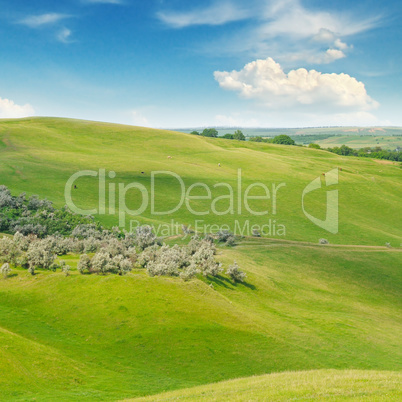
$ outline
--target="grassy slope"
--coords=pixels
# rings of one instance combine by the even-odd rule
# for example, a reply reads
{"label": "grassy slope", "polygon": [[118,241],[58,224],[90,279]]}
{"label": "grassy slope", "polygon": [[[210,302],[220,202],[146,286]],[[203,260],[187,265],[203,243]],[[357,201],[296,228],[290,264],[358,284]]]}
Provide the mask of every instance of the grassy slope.
{"label": "grassy slope", "polygon": [[342,401],[348,400],[357,401],[396,401],[402,399],[402,393],[399,386],[402,379],[402,374],[386,372],[374,372],[349,370],[345,371],[325,370],[317,371],[274,374],[245,378],[172,392],[166,393],[145,398],[139,398],[135,401],[187,401],[219,401],[223,400],[240,401],[248,400],[257,401],[278,401],[301,400],[312,401],[321,400]]}
{"label": "grassy slope", "polygon": [[222,277],[205,281],[195,280],[187,283],[172,278],[150,278],[140,270],[123,278],[115,276],[81,276],[75,271],[67,279],[60,273],[41,272],[33,279],[24,270],[14,270],[15,277],[0,281],[0,339],[4,352],[0,356],[2,371],[0,383],[3,399],[16,399],[36,396],[44,400],[80,398],[85,399],[113,399],[143,395],[241,377],[281,371],[330,368],[343,369],[399,370],[401,358],[400,323],[399,318],[401,285],[400,270],[402,253],[395,250],[363,248],[324,247],[307,245],[289,247],[283,243],[273,243],[262,240],[249,240],[235,248],[221,250],[218,258],[227,266],[235,258],[248,274],[248,283],[235,285]]}
{"label": "grassy slope", "polygon": [[[271,214],[263,217],[250,215],[244,207],[241,214],[218,216],[210,214],[195,218],[184,206],[177,212],[168,216],[153,216],[148,208],[141,217],[142,222],[153,223],[171,222],[171,218],[180,223],[194,224],[195,219],[202,219],[209,224],[234,223],[237,218],[242,224],[247,220],[252,224],[261,224],[273,219],[286,226],[287,239],[316,242],[320,237],[327,237],[331,243],[346,244],[369,244],[384,245],[387,241],[396,246],[402,242],[402,227],[395,224],[395,217],[401,213],[402,171],[398,164],[381,164],[371,160],[337,156],[327,152],[295,147],[261,144],[202,138],[186,134],[107,124],[59,119],[36,119],[0,121],[0,182],[9,186],[15,194],[20,192],[37,193],[53,200],[60,206],[64,205],[64,186],[68,178],[78,170],[104,168],[118,173],[114,183],[140,182],[149,188],[151,170],[169,170],[181,175],[187,187],[196,182],[203,182],[211,187],[218,182],[225,182],[237,187],[237,170],[241,167],[243,174],[243,192],[247,185],[259,181],[268,185],[286,183],[286,187],[279,190],[277,214],[273,215],[271,206],[267,206]],[[341,167],[339,188],[340,206],[340,226],[338,235],[331,235],[314,225],[304,216],[301,206],[301,197],[304,187],[319,175],[337,167]],[[166,176],[157,181],[156,207],[168,209],[175,207],[179,201],[177,193],[179,189],[176,180]],[[78,188],[74,193],[74,199],[79,206],[92,208],[98,204],[96,178],[86,178],[78,182]],[[325,188],[306,196],[307,211],[320,218],[324,218]],[[139,207],[139,195],[133,192],[129,194],[129,207]],[[117,224],[117,215],[99,217],[107,225]],[[251,206],[260,211],[266,209],[267,201],[252,201]],[[207,209],[211,202],[198,201],[194,208],[201,211]],[[213,196],[227,194],[227,190],[214,189]],[[227,208],[228,202],[218,204],[222,210]],[[169,154],[174,159],[166,159]]]}
{"label": "grassy slope", "polygon": [[[400,331],[401,249],[378,247],[323,246],[262,239],[248,239],[234,249],[222,249],[218,257],[226,266],[236,259],[248,275],[248,283],[235,286],[223,277],[205,282],[197,280],[186,283],[172,278],[150,278],[140,270],[124,278],[113,276],[79,276],[75,270],[67,279],[60,273],[40,272],[34,279],[22,270],[13,270],[14,276],[0,282],[0,386],[2,399],[24,400],[35,396],[42,400],[85,399],[114,399],[151,394],[235,378],[281,371],[331,368],[342,369],[400,370],[401,350]],[[269,145],[245,144],[128,127],[52,119],[0,122],[0,181],[6,184],[16,193],[26,190],[49,198],[63,205],[63,189],[66,178],[77,169],[103,167],[114,170],[127,181],[149,179],[141,177],[140,170],[170,169],[184,176],[189,184],[197,179],[213,184],[218,178],[233,183],[237,167],[242,167],[246,181],[263,180],[286,181],[289,193],[280,208],[290,214],[288,240],[315,240],[324,234],[303,218],[298,204],[302,188],[320,172],[339,165],[344,167],[340,187],[342,221],[340,234],[330,239],[339,243],[383,244],[391,239],[399,246],[401,231],[395,220],[400,214],[401,170],[396,166],[379,164],[373,161],[339,157],[319,151]],[[79,197],[94,201],[94,186],[79,185]],[[164,193],[167,204],[175,195],[170,182],[165,181]],[[187,223],[191,217],[181,210],[175,218]],[[74,266],[77,257],[69,256],[68,260]],[[144,220],[148,222],[152,216],[145,214]],[[217,170],[218,161],[224,166]]]}

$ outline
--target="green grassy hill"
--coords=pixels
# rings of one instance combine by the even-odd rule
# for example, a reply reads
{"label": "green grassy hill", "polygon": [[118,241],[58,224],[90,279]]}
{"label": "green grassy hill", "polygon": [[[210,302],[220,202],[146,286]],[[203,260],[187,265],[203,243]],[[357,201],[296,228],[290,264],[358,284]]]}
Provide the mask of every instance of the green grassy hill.
{"label": "green grassy hill", "polygon": [[[225,267],[235,259],[248,274],[247,283],[235,285],[223,277],[185,282],[179,279],[148,277],[144,271],[138,270],[125,277],[79,275],[74,269],[71,276],[43,271],[30,278],[25,270],[13,270],[14,276],[0,282],[0,341],[2,346],[0,387],[3,400],[36,397],[42,400],[85,399],[118,399],[151,394],[235,378],[275,372],[331,368],[397,371],[401,369],[400,308],[402,252],[395,250],[365,247],[361,248],[275,243],[262,240],[246,240],[234,249],[220,249],[218,257]],[[75,257],[68,257],[69,263],[74,266]]]}
{"label": "green grassy hill", "polygon": [[401,374],[385,372],[346,370],[348,371],[322,370],[317,371],[284,373],[245,378],[199,387],[156,395],[151,397],[134,399],[137,401],[175,401],[179,400],[194,401],[219,401],[223,400],[240,401],[248,400],[257,401],[265,401],[269,400],[280,401],[296,400],[300,399],[309,401],[320,400],[343,401],[347,400],[356,401],[396,401],[402,399],[402,394],[400,390]]}
{"label": "green grassy hill", "polygon": [[[395,224],[395,218],[401,214],[402,172],[399,164],[377,162],[372,160],[338,156],[324,151],[294,147],[203,138],[187,134],[108,124],[61,119],[35,118],[31,119],[0,121],[0,181],[12,189],[15,194],[25,191],[29,194],[36,193],[55,201],[58,206],[65,205],[64,186],[69,177],[77,171],[105,169],[116,172],[116,178],[107,180],[106,184],[139,182],[150,191],[150,175],[152,171],[171,171],[181,176],[187,189],[194,183],[203,182],[211,188],[213,198],[228,194],[227,188],[212,188],[218,183],[227,183],[237,191],[238,169],[242,169],[242,191],[255,182],[263,182],[271,190],[273,185],[287,184],[278,190],[276,214],[273,214],[272,200],[250,200],[251,209],[259,211],[269,210],[269,215],[257,216],[247,212],[243,203],[241,213],[218,216],[211,214],[194,217],[184,205],[175,213],[163,216],[154,216],[148,207],[139,220],[144,223],[160,224],[173,221],[193,225],[195,220],[202,219],[205,224],[230,224],[233,230],[237,220],[242,227],[247,220],[251,225],[268,223],[269,219],[286,227],[286,239],[317,242],[319,238],[326,237],[331,243],[350,244],[383,245],[388,242],[395,246],[402,242],[402,226]],[[312,224],[303,214],[301,201],[303,190],[311,181],[334,168],[341,168],[338,187],[340,215],[339,234],[332,235]],[[180,185],[174,177],[159,175],[156,184],[156,210],[173,209],[180,201]],[[98,204],[98,180],[92,176],[77,181],[78,187],[73,193],[73,199],[80,208],[95,208]],[[307,194],[306,201],[307,212],[324,220],[326,188]],[[132,191],[127,194],[128,206],[136,210],[141,204],[140,193]],[[212,202],[200,200],[191,204],[197,211],[209,211]],[[109,226],[119,223],[116,213],[97,217]],[[228,209],[228,202],[223,201],[217,205],[220,212]],[[205,191],[200,190],[198,195],[205,195]],[[237,197],[234,204],[237,209]]]}
{"label": "green grassy hill", "polygon": [[[370,372],[401,370],[400,310],[402,251],[400,247],[402,230],[398,222],[401,210],[401,170],[398,165],[348,158],[310,149],[199,138],[186,134],[71,120],[39,119],[0,121],[0,184],[5,184],[16,194],[25,191],[47,197],[62,206],[65,180],[77,170],[103,168],[114,171],[126,183],[136,180],[148,187],[150,170],[171,170],[183,176],[186,185],[199,181],[212,185],[218,181],[236,184],[238,167],[242,169],[245,183],[257,181],[287,183],[275,220],[287,223],[287,237],[278,239],[245,238],[235,248],[219,247],[217,259],[226,267],[235,260],[247,274],[247,283],[235,285],[223,277],[183,281],[179,279],[147,276],[142,269],[123,277],[115,276],[80,275],[74,268],[71,276],[39,270],[35,277],[28,276],[26,270],[15,268],[10,278],[0,280],[0,391],[2,400],[113,400],[150,395],[238,378],[279,372],[330,369],[371,371],[339,374],[350,380],[357,395],[382,395],[388,389],[394,395],[396,374]],[[301,211],[300,200],[303,189],[315,177],[337,166],[341,167],[339,188],[341,220],[339,234],[331,236],[308,221]],[[335,372],[323,371],[318,380],[314,374],[295,374],[304,385],[301,396],[317,395],[315,384],[325,384],[330,392],[340,385]],[[97,184],[89,180],[79,183],[75,198],[83,206],[90,206],[97,201]],[[165,206],[174,205],[177,187],[167,178],[160,185]],[[324,193],[306,200],[315,214],[321,212]],[[167,222],[171,217],[155,217],[147,210],[140,219],[144,222]],[[181,223],[188,223],[195,218],[181,209],[172,217]],[[206,222],[221,223],[235,220],[234,216],[204,216]],[[244,392],[265,392],[257,377]],[[294,380],[278,375],[273,381],[283,388]],[[201,390],[217,398],[226,389],[224,383],[217,391]],[[242,213],[239,219],[260,222],[261,218]],[[115,224],[118,218],[100,216],[104,224]],[[331,245],[317,245],[319,237],[329,238]],[[64,257],[75,268],[77,256]],[[182,243],[181,237],[168,241]],[[198,395],[186,390],[183,395]],[[394,247],[384,247],[388,240]]]}

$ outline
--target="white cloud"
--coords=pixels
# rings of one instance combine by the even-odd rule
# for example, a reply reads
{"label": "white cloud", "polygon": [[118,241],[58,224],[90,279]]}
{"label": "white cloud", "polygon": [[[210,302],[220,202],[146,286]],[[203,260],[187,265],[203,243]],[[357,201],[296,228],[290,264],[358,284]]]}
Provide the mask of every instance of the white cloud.
{"label": "white cloud", "polygon": [[65,14],[52,13],[48,13],[46,14],[37,15],[33,16],[29,16],[24,19],[19,21],[19,23],[28,26],[32,28],[36,28],[41,27],[47,25],[51,25],[56,23],[62,20],[70,17],[69,15]]}
{"label": "white cloud", "polygon": [[222,89],[238,92],[244,99],[253,99],[271,109],[302,110],[312,112],[322,111],[324,114],[327,110],[330,114],[366,111],[378,107],[378,103],[367,94],[364,84],[347,74],[326,74],[313,70],[309,71],[303,68],[290,71],[286,74],[280,65],[271,58],[264,60],[259,60],[249,63],[240,71],[225,72],[215,71],[214,76]]}
{"label": "white cloud", "polygon": [[16,104],[11,100],[3,98],[0,98],[0,118],[19,118],[24,117],[31,116],[35,114],[35,112],[32,106],[28,104],[22,106]]}
{"label": "white cloud", "polygon": [[179,12],[169,11],[159,12],[157,15],[160,20],[171,27],[176,28],[182,28],[197,25],[222,25],[227,23],[246,19],[252,16],[251,10],[248,10],[243,7],[240,7],[228,1],[224,2],[218,2],[204,9],[200,8],[185,12]]}
{"label": "white cloud", "polygon": [[63,28],[57,35],[57,39],[61,42],[65,43],[69,43],[71,42],[70,39],[69,39],[72,33],[68,28]]}
{"label": "white cloud", "polygon": [[266,57],[268,54],[283,62],[295,60],[301,60],[301,56],[306,55],[304,61],[316,64],[329,63],[347,56],[345,51],[352,48],[343,40],[354,35],[371,29],[379,24],[380,16],[368,18],[338,11],[312,10],[303,6],[300,0],[250,0],[246,5],[239,0],[228,0],[221,2],[215,0],[212,5],[202,8],[193,9],[187,12],[177,11],[164,11],[157,14],[158,18],[170,27],[178,29],[196,25],[220,25],[235,21],[252,20],[253,24],[239,24],[231,35],[225,34],[224,38],[213,43],[206,44],[206,51],[213,54],[233,54],[246,53],[255,57]]}

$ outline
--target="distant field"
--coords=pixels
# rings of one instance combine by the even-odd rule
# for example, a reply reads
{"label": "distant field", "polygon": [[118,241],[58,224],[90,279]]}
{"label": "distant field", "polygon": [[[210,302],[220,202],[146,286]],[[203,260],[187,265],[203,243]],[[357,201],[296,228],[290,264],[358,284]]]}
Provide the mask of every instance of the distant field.
{"label": "distant field", "polygon": [[335,147],[336,146],[346,145],[351,148],[358,149],[366,147],[374,147],[378,146],[384,149],[394,150],[398,148],[402,149],[402,136],[374,136],[352,135],[348,135],[346,136],[334,136],[326,139],[311,141],[319,144],[323,148]]}
{"label": "distant field", "polygon": [[[284,134],[291,136],[297,144],[307,145],[313,142],[318,144],[324,148],[346,145],[352,148],[359,149],[365,147],[372,147],[379,146],[385,149],[395,150],[397,147],[402,148],[402,128],[396,127],[379,127],[365,128],[343,127],[332,127],[328,128],[272,129],[260,129],[240,128],[246,137],[260,136],[264,138],[271,138],[277,135]],[[229,133],[233,134],[236,128],[218,128],[219,136]],[[190,133],[193,129],[179,129],[180,132]],[[197,130],[202,131],[202,129]]]}
{"label": "distant field", "polygon": [[[225,128],[217,128],[220,136],[221,136],[227,133],[234,133],[235,130],[239,129],[243,132],[245,136],[253,136],[272,137],[277,135],[284,134],[291,136],[298,135],[352,135],[375,136],[383,136],[402,135],[402,127],[328,127],[306,128],[237,128],[231,127]],[[176,131],[188,133],[194,130],[201,132],[204,128],[190,128],[188,129],[177,129]]]}

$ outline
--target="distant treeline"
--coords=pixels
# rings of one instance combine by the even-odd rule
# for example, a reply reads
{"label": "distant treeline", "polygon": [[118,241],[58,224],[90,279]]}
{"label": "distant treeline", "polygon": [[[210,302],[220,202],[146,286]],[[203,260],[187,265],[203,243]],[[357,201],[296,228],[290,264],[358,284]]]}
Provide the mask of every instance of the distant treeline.
{"label": "distant treeline", "polygon": [[350,156],[367,157],[377,159],[381,159],[394,161],[398,161],[402,162],[402,152],[398,151],[385,150],[378,146],[372,148],[368,147],[362,148],[358,150],[353,149],[343,144],[341,147],[328,148],[327,151],[340,155],[346,156]]}

